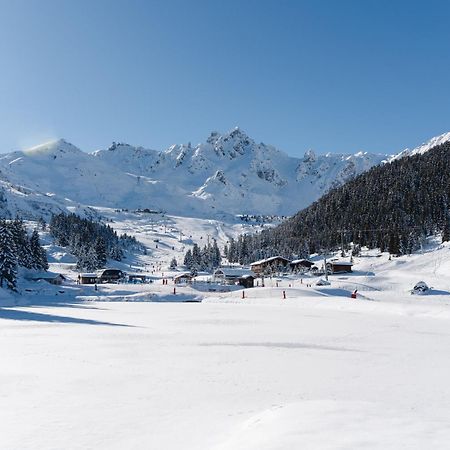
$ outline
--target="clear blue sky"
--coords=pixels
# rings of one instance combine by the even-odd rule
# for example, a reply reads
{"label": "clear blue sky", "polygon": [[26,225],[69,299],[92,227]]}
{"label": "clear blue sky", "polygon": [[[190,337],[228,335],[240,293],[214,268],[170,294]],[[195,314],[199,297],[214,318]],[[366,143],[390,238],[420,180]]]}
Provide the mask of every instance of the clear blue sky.
{"label": "clear blue sky", "polygon": [[337,1],[239,0],[53,0],[0,0],[0,152],[30,146],[52,138],[63,137],[87,151],[107,147],[114,139],[161,150],[174,143],[203,142],[212,130],[225,131],[239,124],[255,140],[273,144],[292,155],[301,155],[310,147],[320,152],[335,151],[356,151],[391,152],[415,145],[430,137],[450,130],[450,1],[342,0]]}

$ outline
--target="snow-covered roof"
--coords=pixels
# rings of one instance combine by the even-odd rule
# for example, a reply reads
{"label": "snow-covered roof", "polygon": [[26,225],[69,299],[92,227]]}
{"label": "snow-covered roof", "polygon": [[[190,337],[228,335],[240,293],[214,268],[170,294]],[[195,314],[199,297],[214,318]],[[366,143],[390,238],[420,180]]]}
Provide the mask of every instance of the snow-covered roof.
{"label": "snow-covered roof", "polygon": [[282,260],[290,262],[288,259],[281,256],[275,256],[268,258],[257,261],[250,264],[250,266],[257,265],[265,263],[270,262],[277,259],[282,259]]}
{"label": "snow-covered roof", "polygon": [[181,273],[174,276],[173,279],[183,278],[188,277],[193,277],[193,275],[189,272],[183,272],[185,273]]}
{"label": "snow-covered roof", "polygon": [[222,274],[227,277],[239,277],[250,276],[254,276],[254,274],[251,270],[247,269],[231,268],[219,268],[214,271],[214,275],[218,275]]}
{"label": "snow-covered roof", "polygon": [[31,271],[30,271],[25,274],[25,278],[30,280],[47,279],[54,279],[58,277],[62,277],[64,280],[65,278],[62,274],[58,273],[42,271],[35,272]]}
{"label": "snow-covered roof", "polygon": [[86,278],[90,278],[95,277],[95,279],[98,275],[95,273],[82,273],[81,272],[80,277]]}
{"label": "snow-covered roof", "polygon": [[353,264],[353,263],[346,261],[332,261],[329,263],[333,265],[348,266],[352,266]]}
{"label": "snow-covered roof", "polygon": [[315,263],[306,259],[298,259],[296,260],[291,261],[291,264],[297,264],[305,262],[312,265]]}

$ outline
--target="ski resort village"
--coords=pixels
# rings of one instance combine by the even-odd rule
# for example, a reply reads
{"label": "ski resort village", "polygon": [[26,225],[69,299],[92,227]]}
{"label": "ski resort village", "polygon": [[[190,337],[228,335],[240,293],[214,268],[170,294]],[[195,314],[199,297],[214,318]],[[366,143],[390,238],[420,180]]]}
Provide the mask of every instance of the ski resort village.
{"label": "ski resort village", "polygon": [[[450,341],[450,215],[441,199],[447,196],[446,185],[439,186],[440,173],[448,173],[449,133],[416,149],[376,159],[366,155],[314,156],[310,153],[290,167],[295,177],[281,171],[283,167],[269,166],[270,157],[239,129],[224,135],[214,134],[207,144],[195,148],[172,149],[155,156],[120,144],[102,153],[88,154],[61,140],[0,158],[2,219],[0,234],[0,316],[2,373],[1,449],[153,448],[183,449],[280,449],[307,448],[446,449],[450,440],[448,380],[450,373],[447,351]],[[274,199],[283,190],[294,191],[307,177],[309,197],[287,196],[262,214],[245,207],[259,202],[255,191]],[[392,209],[383,192],[373,195],[372,183],[396,188],[402,212],[386,222]],[[160,182],[143,173],[141,161],[172,160]],[[176,176],[193,194],[172,194],[167,180]],[[227,189],[230,169],[248,184]],[[193,182],[203,182],[193,164],[202,161],[205,184],[196,190]],[[415,185],[414,201],[410,201],[409,174],[424,181]],[[207,194],[211,177],[223,187]],[[338,209],[343,196],[352,214]],[[425,185],[436,174],[434,193]],[[312,204],[294,214],[296,203]],[[49,173],[43,179],[32,176],[36,170]],[[65,181],[75,166],[70,185]],[[114,170],[115,189],[110,189]],[[159,192],[146,195],[147,189]]]}
{"label": "ski resort village", "polygon": [[450,450],[450,101],[450,1],[378,2],[311,0],[136,0],[0,0],[0,450]]}

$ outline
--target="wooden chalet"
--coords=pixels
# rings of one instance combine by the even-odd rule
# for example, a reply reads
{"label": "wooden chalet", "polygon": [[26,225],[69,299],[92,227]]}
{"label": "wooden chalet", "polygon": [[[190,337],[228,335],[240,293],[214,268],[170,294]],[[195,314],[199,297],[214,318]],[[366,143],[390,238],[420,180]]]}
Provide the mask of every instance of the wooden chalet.
{"label": "wooden chalet", "polygon": [[98,278],[98,282],[101,283],[116,283],[125,278],[126,274],[122,271],[118,269],[105,269],[100,275]]}
{"label": "wooden chalet", "polygon": [[253,288],[254,286],[254,281],[256,277],[253,275],[244,275],[238,279],[238,284],[243,287],[246,288]]}
{"label": "wooden chalet", "polygon": [[271,273],[276,272],[281,268],[285,269],[288,267],[291,261],[289,259],[279,256],[272,257],[257,261],[250,264],[250,267],[253,272],[257,274]]}
{"label": "wooden chalet", "polygon": [[254,287],[254,283],[255,275],[252,271],[248,269],[236,268],[226,268],[222,267],[215,270],[213,274],[213,278],[214,282],[219,282],[227,284],[237,284],[242,286],[246,288]]}
{"label": "wooden chalet", "polygon": [[345,261],[329,261],[331,262],[327,262],[327,269],[330,273],[334,274],[339,273],[348,273],[352,272],[352,269],[353,263]]}
{"label": "wooden chalet", "polygon": [[311,269],[311,268],[314,264],[313,262],[306,259],[298,259],[290,262],[290,267],[293,272],[303,272]]}
{"label": "wooden chalet", "polygon": [[191,283],[194,277],[190,272],[184,272],[186,273],[181,273],[174,276],[173,279],[175,283],[176,284],[187,283]]}
{"label": "wooden chalet", "polygon": [[66,282],[66,277],[63,275],[59,273],[45,272],[40,272],[36,273],[30,273],[25,276],[28,280],[35,281],[45,281],[53,285],[61,285],[65,280]]}
{"label": "wooden chalet", "polygon": [[78,277],[80,284],[96,284],[98,280],[97,274],[93,273],[80,273]]}

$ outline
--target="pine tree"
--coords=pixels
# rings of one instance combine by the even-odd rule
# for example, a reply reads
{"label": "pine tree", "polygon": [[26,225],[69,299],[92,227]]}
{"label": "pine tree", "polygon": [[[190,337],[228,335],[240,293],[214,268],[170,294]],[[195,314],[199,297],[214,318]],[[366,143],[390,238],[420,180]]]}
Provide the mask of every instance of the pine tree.
{"label": "pine tree", "polygon": [[32,260],[32,268],[39,269],[48,270],[48,262],[46,253],[45,249],[41,246],[38,231],[34,229],[30,239],[30,252]]}
{"label": "pine tree", "polygon": [[446,242],[450,241],[450,217],[448,213],[449,212],[446,212],[444,220],[444,226],[442,232],[442,242]]}
{"label": "pine tree", "polygon": [[184,263],[183,263],[185,267],[189,269],[193,266],[193,262],[192,253],[191,249],[188,249],[185,255],[184,259]]}
{"label": "pine tree", "polygon": [[13,238],[16,251],[17,264],[26,268],[30,269],[34,267],[33,262],[33,257],[32,250],[30,246],[30,241],[27,234],[23,221],[19,219],[16,219],[8,224],[12,233]]}
{"label": "pine tree", "polygon": [[5,283],[8,289],[15,290],[16,288],[17,266],[16,251],[14,244],[13,235],[11,229],[5,221],[1,221],[0,224],[0,287],[4,287]]}
{"label": "pine tree", "polygon": [[173,257],[170,264],[169,268],[173,270],[174,269],[177,267],[177,261],[175,257]]}
{"label": "pine tree", "polygon": [[107,261],[107,250],[105,242],[105,240],[101,236],[97,238],[94,246],[96,254],[97,264],[98,268],[103,268],[105,265]]}

